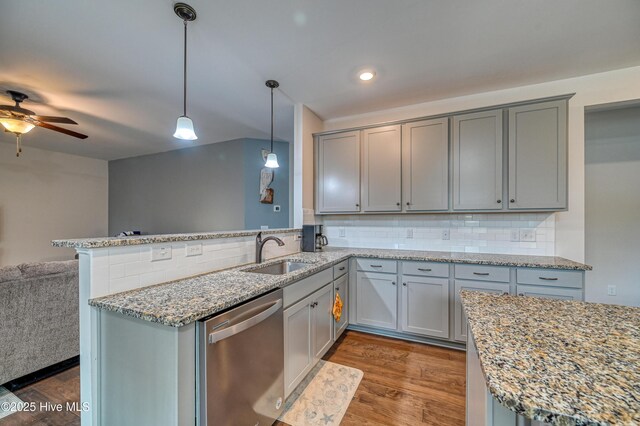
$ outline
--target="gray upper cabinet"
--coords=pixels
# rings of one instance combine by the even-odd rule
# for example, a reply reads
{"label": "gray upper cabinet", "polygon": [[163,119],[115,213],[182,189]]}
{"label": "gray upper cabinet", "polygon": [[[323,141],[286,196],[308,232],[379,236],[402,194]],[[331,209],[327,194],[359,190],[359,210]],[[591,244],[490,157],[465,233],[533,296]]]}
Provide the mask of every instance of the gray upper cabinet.
{"label": "gray upper cabinet", "polygon": [[503,166],[502,159],[503,144],[502,139],[502,110],[490,111],[454,116],[453,121],[453,210],[501,210],[503,205],[502,195],[503,181],[502,170]]}
{"label": "gray upper cabinet", "polygon": [[567,101],[563,100],[509,108],[509,209],[562,209],[567,207]]}
{"label": "gray upper cabinet", "polygon": [[386,212],[401,211],[401,125],[395,125],[363,130],[362,134],[363,144],[363,212]]}
{"label": "gray upper cabinet", "polygon": [[322,136],[318,138],[316,150],[317,160],[316,185],[316,195],[317,209],[319,213],[346,212],[360,212],[360,131],[354,131]]}
{"label": "gray upper cabinet", "polygon": [[402,182],[404,207],[406,211],[446,211],[449,207],[448,191],[449,165],[448,118],[444,118],[403,124],[402,129]]}

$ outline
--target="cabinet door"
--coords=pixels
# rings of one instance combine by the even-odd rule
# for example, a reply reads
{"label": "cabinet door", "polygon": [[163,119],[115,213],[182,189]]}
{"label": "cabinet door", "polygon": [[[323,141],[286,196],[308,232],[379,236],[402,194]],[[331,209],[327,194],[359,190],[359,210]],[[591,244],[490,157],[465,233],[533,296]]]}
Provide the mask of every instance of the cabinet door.
{"label": "cabinet door", "polygon": [[567,100],[522,106],[509,109],[509,209],[561,209],[567,207]]}
{"label": "cabinet door", "polygon": [[322,357],[329,348],[333,342],[333,317],[332,313],[333,301],[333,283],[330,283],[317,292],[313,294],[312,311],[312,322],[313,356],[316,361]]}
{"label": "cabinet door", "polygon": [[363,130],[363,210],[366,212],[401,211],[401,129],[398,125]]}
{"label": "cabinet door", "polygon": [[449,338],[449,279],[403,276],[402,281],[402,330],[408,332],[434,337],[443,338]]}
{"label": "cabinet door", "polygon": [[497,110],[457,116],[453,117],[453,210],[501,210],[503,205],[502,194],[502,153],[503,149],[502,136],[502,110]]}
{"label": "cabinet door", "polygon": [[439,211],[448,210],[449,204],[448,194],[449,164],[448,118],[404,124],[402,128],[402,168],[403,178],[402,182],[403,196],[406,211]]}
{"label": "cabinet door", "polygon": [[360,131],[355,131],[323,136],[318,139],[317,146],[318,163],[316,180],[317,184],[317,207],[319,213],[338,212],[360,212]]}
{"label": "cabinet door", "polygon": [[339,294],[342,300],[343,304],[343,308],[341,317],[340,321],[336,322],[334,318],[333,324],[334,326],[334,341],[337,340],[347,327],[348,323],[348,306],[349,301],[348,294],[349,291],[348,286],[348,274],[346,274],[341,276],[341,277],[334,281],[334,301],[335,299],[335,295]]}
{"label": "cabinet door", "polygon": [[462,289],[499,294],[508,294],[510,290],[510,283],[481,282],[477,281],[467,281],[455,280],[455,287],[454,285],[455,295],[454,332],[454,339],[458,341],[465,342],[467,339],[467,321],[463,309],[459,294]]}
{"label": "cabinet door", "polygon": [[311,297],[302,300],[284,311],[284,336],[285,354],[284,358],[285,366],[284,370],[285,382],[285,396],[289,395],[313,367],[314,360],[311,353],[312,333],[312,320]]}
{"label": "cabinet door", "polygon": [[517,285],[516,290],[517,295],[522,296],[528,296],[566,300],[576,300],[580,301],[583,300],[582,289],[557,288],[537,286],[533,285]]}
{"label": "cabinet door", "polygon": [[356,319],[358,324],[395,330],[397,329],[397,294],[396,275],[366,272],[357,272],[356,299]]}

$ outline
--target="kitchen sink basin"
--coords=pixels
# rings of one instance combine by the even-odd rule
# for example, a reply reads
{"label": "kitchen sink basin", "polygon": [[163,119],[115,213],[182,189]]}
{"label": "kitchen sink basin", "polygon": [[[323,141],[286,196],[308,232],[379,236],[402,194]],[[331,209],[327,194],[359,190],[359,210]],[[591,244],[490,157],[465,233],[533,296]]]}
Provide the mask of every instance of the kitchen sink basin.
{"label": "kitchen sink basin", "polygon": [[259,273],[264,274],[277,275],[281,275],[289,273],[300,269],[311,264],[302,262],[294,261],[280,261],[276,263],[272,263],[267,265],[254,267],[250,269],[245,270],[245,272]]}

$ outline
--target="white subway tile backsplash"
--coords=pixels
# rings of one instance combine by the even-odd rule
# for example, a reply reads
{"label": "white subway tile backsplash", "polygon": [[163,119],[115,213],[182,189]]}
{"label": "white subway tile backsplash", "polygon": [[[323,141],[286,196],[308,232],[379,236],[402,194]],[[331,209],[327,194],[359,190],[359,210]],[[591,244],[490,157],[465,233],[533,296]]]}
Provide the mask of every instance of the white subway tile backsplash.
{"label": "white subway tile backsplash", "polygon": [[[353,215],[349,216],[323,216],[324,232],[328,236],[330,245],[341,247],[396,248],[406,249],[511,254],[555,255],[555,215],[551,213],[497,213],[495,214],[450,214],[378,216],[374,217]],[[519,236],[522,229],[534,231],[535,242],[511,242],[511,231],[516,230]],[[442,229],[449,229],[450,240],[442,240]],[[413,238],[407,238],[407,228],[412,230]],[[345,233],[340,237],[341,228]]]}

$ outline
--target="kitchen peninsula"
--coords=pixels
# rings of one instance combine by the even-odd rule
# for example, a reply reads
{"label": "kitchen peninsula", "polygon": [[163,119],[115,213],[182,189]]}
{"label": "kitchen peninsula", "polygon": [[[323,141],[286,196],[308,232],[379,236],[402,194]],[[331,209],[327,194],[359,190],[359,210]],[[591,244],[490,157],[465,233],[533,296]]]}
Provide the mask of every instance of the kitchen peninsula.
{"label": "kitchen peninsula", "polygon": [[[460,349],[464,349],[467,333],[459,292],[464,288],[501,294],[538,294],[582,300],[584,275],[589,266],[558,257],[350,248],[330,248],[322,252],[300,253],[297,229],[269,230],[287,242],[282,248],[272,244],[265,246],[267,266],[289,261],[297,265],[297,269],[276,275],[261,273],[251,261],[256,232],[172,235],[56,241],[57,246],[75,247],[80,254],[81,311],[85,319],[81,379],[90,381],[92,412],[96,423],[134,424],[137,419],[164,421],[173,424],[191,423],[199,409],[197,358],[200,320],[221,313],[275,290],[283,289],[285,361],[285,399],[346,328]],[[344,312],[339,324],[331,316],[331,306],[338,291],[344,301]],[[125,288],[120,273],[123,263],[125,270],[142,273]],[[287,358],[300,360],[298,350],[312,347],[304,365],[288,362]],[[310,327],[302,342],[296,340],[300,333],[288,334],[287,327],[298,331]],[[314,326],[292,322],[315,317]],[[152,281],[154,271],[161,271],[164,281]],[[227,259],[225,264],[211,262],[222,258]],[[168,401],[160,407],[158,400]]]}

